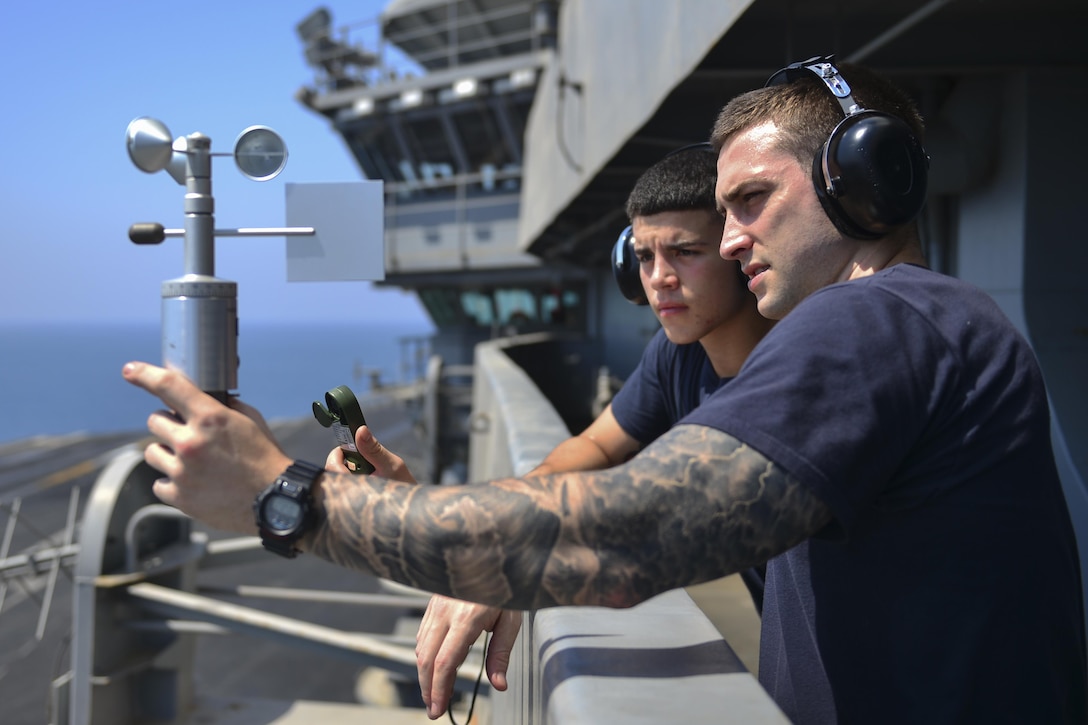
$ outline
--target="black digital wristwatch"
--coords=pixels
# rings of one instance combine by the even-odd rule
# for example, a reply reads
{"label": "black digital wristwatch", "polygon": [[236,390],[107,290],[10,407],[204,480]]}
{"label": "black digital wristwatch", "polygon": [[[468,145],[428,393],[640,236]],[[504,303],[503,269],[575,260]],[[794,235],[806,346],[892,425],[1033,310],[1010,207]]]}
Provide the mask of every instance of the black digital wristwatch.
{"label": "black digital wristwatch", "polygon": [[269,486],[257,496],[254,502],[255,520],[263,545],[267,550],[288,558],[295,558],[300,551],[295,545],[308,531],[314,523],[314,514],[311,502],[311,489],[314,482],[324,469],[308,462],[296,460]]}

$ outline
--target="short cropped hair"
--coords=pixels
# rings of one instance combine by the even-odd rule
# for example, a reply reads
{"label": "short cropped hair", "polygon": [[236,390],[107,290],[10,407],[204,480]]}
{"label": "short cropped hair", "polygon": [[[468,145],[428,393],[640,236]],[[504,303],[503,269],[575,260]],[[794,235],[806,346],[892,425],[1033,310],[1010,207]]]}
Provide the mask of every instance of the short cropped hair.
{"label": "short cropped hair", "polygon": [[[750,128],[772,120],[781,130],[780,147],[807,167],[844,115],[841,106],[822,81],[813,74],[807,73],[793,82],[761,88],[744,93],[730,100],[720,112],[711,132],[711,144],[718,152],[731,137]],[[924,123],[912,100],[905,92],[885,78],[866,68],[849,63],[836,63],[837,67],[850,86],[854,100],[864,109],[881,111],[898,117],[904,121],[921,142],[924,134]]]}
{"label": "short cropped hair", "polygon": [[626,212],[630,221],[637,217],[645,217],[660,213],[674,211],[703,210],[715,211],[716,155],[705,144],[672,153],[648,168],[637,180],[626,201]]}

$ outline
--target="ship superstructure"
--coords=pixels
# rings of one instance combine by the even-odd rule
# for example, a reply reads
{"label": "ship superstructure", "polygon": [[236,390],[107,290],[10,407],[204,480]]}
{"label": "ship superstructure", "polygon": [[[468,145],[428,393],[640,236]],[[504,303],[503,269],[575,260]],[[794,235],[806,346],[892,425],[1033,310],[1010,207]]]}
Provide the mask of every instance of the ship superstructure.
{"label": "ship superstructure", "polygon": [[[586,331],[585,273],[577,267],[544,266],[540,258],[516,248],[521,213],[526,125],[541,76],[555,50],[558,3],[535,0],[486,0],[472,3],[391,2],[380,19],[381,51],[354,42],[367,27],[334,28],[328,10],[318,9],[297,26],[307,59],[318,71],[314,86],[299,90],[298,100],[327,118],[344,139],[366,177],[385,180],[386,283],[415,290],[436,325],[435,350],[450,364],[469,363],[473,343],[502,334],[558,329]],[[407,56],[397,65],[391,58],[390,44]]]}

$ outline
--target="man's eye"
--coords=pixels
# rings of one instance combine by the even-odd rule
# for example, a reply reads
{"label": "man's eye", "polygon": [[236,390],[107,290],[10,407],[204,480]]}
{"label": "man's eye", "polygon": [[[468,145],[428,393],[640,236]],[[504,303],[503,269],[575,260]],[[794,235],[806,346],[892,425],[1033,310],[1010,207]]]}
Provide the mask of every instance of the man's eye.
{"label": "man's eye", "polygon": [[653,260],[652,254],[645,252],[636,252],[635,256],[636,260],[640,263],[645,263],[649,262]]}

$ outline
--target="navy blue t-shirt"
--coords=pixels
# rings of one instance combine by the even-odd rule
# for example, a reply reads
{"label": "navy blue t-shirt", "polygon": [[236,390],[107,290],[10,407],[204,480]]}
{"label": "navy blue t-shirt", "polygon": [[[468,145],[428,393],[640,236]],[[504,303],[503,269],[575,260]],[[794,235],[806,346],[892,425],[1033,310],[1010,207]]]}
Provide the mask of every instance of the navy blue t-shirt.
{"label": "navy blue t-shirt", "polygon": [[753,351],[738,376],[680,422],[713,427],[740,439],[786,469],[831,507],[835,519],[822,533],[768,562],[759,680],[794,723],[1085,723],[1085,639],[1079,564],[1071,523],[1050,448],[1048,407],[1041,374],[1029,345],[985,293],[963,282],[913,265],[898,265],[866,278],[831,286],[814,293],[781,321]]}
{"label": "navy blue t-shirt", "polygon": [[697,342],[683,345],[676,345],[669,341],[663,329],[659,329],[646,347],[638,365],[611,401],[613,415],[626,433],[645,446],[667,431],[731,378],[719,378],[701,344]]}
{"label": "navy blue t-shirt", "polygon": [[[645,349],[639,364],[612,400],[613,414],[622,430],[645,446],[667,431],[678,421],[698,406],[720,387],[734,378],[719,378],[701,343],[677,345],[668,340],[663,329],[659,329]],[[741,579],[751,595],[757,614],[762,612],[766,566],[760,565],[740,571]]]}

